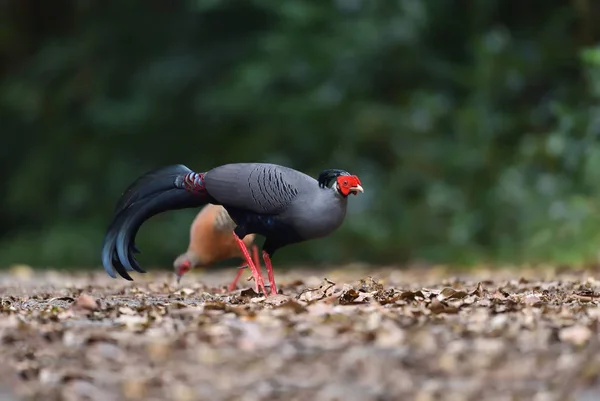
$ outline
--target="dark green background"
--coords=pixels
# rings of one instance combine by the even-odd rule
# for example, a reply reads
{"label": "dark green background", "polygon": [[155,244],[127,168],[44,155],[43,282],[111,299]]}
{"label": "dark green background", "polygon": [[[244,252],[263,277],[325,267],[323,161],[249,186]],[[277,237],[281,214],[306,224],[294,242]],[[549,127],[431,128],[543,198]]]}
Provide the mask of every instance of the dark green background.
{"label": "dark green background", "polygon": [[[600,241],[600,3],[596,1],[423,0],[69,1],[8,0],[0,4],[0,125],[1,129],[0,264],[27,263],[37,266],[98,266],[102,237],[120,192],[141,173],[165,164],[181,163],[200,171],[228,162],[257,161],[281,163],[315,175],[324,168],[344,168],[360,176],[366,193],[351,199],[351,209],[343,227],[329,238],[279,251],[275,262],[340,263],[354,261],[393,263],[416,261],[460,263],[541,261],[560,262],[595,262]],[[158,215],[142,227],[139,238],[142,265],[168,264],[187,246],[188,226],[196,212],[189,210]]]}

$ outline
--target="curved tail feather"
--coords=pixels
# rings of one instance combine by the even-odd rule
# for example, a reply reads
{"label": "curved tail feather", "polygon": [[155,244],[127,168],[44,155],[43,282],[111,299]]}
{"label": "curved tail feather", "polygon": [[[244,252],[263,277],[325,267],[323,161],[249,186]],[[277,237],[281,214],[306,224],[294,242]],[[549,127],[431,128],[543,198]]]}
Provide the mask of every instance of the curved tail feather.
{"label": "curved tail feather", "polygon": [[151,217],[164,211],[197,207],[209,203],[211,199],[204,188],[203,174],[194,173],[184,165],[174,165],[155,170],[143,175],[128,187],[117,203],[114,217],[105,235],[102,250],[102,263],[105,270],[111,277],[116,278],[116,273],[128,280],[133,280],[127,272],[134,271],[145,273],[134,257],[133,253],[141,253],[135,244],[135,238],[142,224]]}
{"label": "curved tail feather", "polygon": [[118,201],[114,212],[115,216],[125,209],[133,203],[140,199],[145,198],[173,184],[178,176],[183,176],[194,172],[184,165],[178,164],[159,168],[146,173],[135,180],[124,192]]}
{"label": "curved tail feather", "polygon": [[135,270],[141,273],[146,273],[139,265],[132,253],[140,253],[133,241],[129,245],[131,252],[129,255],[130,263],[127,267],[120,260],[117,253],[113,252],[113,250],[116,244],[116,238],[119,232],[118,226],[119,228],[124,220],[125,214],[121,213],[115,217],[108,230],[103,243],[102,258],[103,266],[105,270],[111,277],[116,278],[115,271],[128,280],[133,280],[126,272]]}

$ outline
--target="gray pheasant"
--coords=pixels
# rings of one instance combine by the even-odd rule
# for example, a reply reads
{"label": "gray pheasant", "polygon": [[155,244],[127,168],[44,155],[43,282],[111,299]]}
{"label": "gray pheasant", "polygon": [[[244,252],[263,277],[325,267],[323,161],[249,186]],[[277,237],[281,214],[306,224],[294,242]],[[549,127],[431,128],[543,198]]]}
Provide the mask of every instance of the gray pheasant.
{"label": "gray pheasant", "polygon": [[317,180],[294,169],[273,164],[259,163],[237,163],[220,166],[203,173],[196,173],[183,165],[168,166],[148,173],[137,179],[125,192],[118,201],[113,220],[107,231],[103,244],[102,259],[104,268],[111,277],[116,278],[115,271],[128,280],[132,280],[127,271],[145,272],[139,265],[132,254],[140,252],[134,243],[136,234],[144,221],[157,214],[169,210],[198,207],[209,203],[223,206],[236,225],[233,234],[260,289],[267,294],[263,280],[243,241],[247,234],[259,234],[265,237],[262,254],[266,266],[272,294],[277,293],[271,259],[276,250],[288,245],[329,235],[341,225],[346,214],[348,196],[363,191],[359,178],[343,170],[331,169],[322,171]]}

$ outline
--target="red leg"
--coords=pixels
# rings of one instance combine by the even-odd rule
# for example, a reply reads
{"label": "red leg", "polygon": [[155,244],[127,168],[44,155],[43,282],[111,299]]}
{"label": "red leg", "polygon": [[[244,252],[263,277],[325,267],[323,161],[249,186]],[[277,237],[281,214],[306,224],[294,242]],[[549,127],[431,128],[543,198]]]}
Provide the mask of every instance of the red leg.
{"label": "red leg", "polygon": [[278,294],[275,282],[273,269],[272,266],[271,262],[270,257],[267,252],[263,251],[262,253],[264,261],[266,266],[271,289],[271,295],[275,295]]}
{"label": "red leg", "polygon": [[236,289],[237,283],[248,263],[242,262],[241,266],[239,267],[236,275],[234,279],[228,288],[229,292],[233,291]]}
{"label": "red leg", "polygon": [[253,245],[252,248],[252,254],[255,265],[260,272],[261,265],[258,252],[258,249],[256,245]]}
{"label": "red leg", "polygon": [[[262,278],[261,264],[260,261],[258,254],[258,249],[255,244],[252,247],[252,258],[257,270],[261,275]],[[255,290],[257,293],[259,292],[258,285],[259,284],[255,283]],[[247,267],[247,264],[243,265]]]}
{"label": "red leg", "polygon": [[[261,271],[261,267],[260,260],[258,254],[258,248],[254,244],[252,247],[252,258],[254,263],[256,267],[259,272]],[[241,275],[242,274],[242,270],[249,266],[247,265],[248,264],[243,262],[239,269],[238,273],[236,277],[230,287],[230,291],[234,291],[237,281]],[[255,282],[255,290],[258,294],[259,290],[258,287],[258,283]]]}
{"label": "red leg", "polygon": [[246,246],[242,240],[233,232],[234,237],[244,256],[248,265],[251,270],[255,280],[255,282],[260,292],[261,287],[264,294],[267,295],[267,293],[262,276],[253,262],[251,258],[248,250]]}

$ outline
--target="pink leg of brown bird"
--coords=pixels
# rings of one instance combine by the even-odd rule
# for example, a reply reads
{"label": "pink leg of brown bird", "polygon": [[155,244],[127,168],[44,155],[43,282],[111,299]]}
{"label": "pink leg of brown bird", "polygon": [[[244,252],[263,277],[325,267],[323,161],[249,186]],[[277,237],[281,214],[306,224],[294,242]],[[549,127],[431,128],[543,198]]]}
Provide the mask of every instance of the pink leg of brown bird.
{"label": "pink leg of brown bird", "polygon": [[[238,269],[237,273],[234,279],[230,285],[228,289],[230,292],[236,289],[237,283],[240,278],[242,274],[244,269],[248,266],[246,262],[242,262],[242,263]],[[255,244],[252,247],[252,255],[255,265],[259,271],[261,266],[258,254],[258,249]],[[258,294],[259,289],[258,288],[258,283],[255,282],[255,290]]]}
{"label": "pink leg of brown bird", "polygon": [[254,264],[247,248],[243,241],[237,236],[234,231],[233,235],[245,258],[248,265],[251,270],[259,290],[262,288],[264,294],[267,295],[267,293],[262,276]]}
{"label": "pink leg of brown bird", "polygon": [[275,283],[274,274],[271,262],[270,257],[264,250],[262,253],[263,257],[266,267],[271,289],[271,295],[275,295],[278,294],[277,288]]}
{"label": "pink leg of brown bird", "polygon": [[[230,284],[228,289],[230,292],[234,290],[235,290],[238,281],[247,265],[247,263],[246,262],[242,262],[241,266],[238,268],[237,273],[234,279],[231,284]],[[259,284],[255,283],[255,291],[258,292],[258,285]]]}

